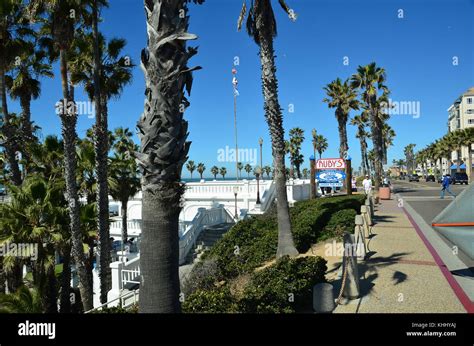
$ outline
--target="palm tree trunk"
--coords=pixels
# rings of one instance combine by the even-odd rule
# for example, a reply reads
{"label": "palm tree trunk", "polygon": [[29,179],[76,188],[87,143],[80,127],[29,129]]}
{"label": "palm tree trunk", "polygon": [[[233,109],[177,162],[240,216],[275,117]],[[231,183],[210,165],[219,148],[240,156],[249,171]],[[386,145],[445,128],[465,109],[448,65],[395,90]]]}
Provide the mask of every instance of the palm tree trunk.
{"label": "palm tree trunk", "polygon": [[108,292],[111,288],[111,274],[110,261],[111,263],[110,248],[109,217],[108,184],[107,177],[108,171],[107,162],[108,150],[107,107],[105,97],[102,95],[102,102],[100,107],[101,113],[97,114],[95,130],[95,142],[94,144],[96,155],[97,189],[98,223],[99,240],[98,244],[100,256],[100,288],[101,286],[100,300],[103,304],[107,302],[107,296]]}
{"label": "palm tree trunk", "polygon": [[71,302],[70,297],[71,289],[70,291],[71,273],[71,245],[65,245],[63,251],[63,270],[61,276],[61,283],[60,306],[60,313],[71,313]]}
{"label": "palm tree trunk", "polygon": [[459,147],[457,151],[457,165],[456,172],[460,172],[461,170],[460,165],[461,167],[461,161],[462,147]]}
{"label": "palm tree trunk", "polygon": [[127,208],[128,200],[123,200],[121,203],[122,224],[122,244],[125,244],[127,240],[128,236],[127,221]]}
{"label": "palm tree trunk", "polygon": [[1,99],[3,115],[3,122],[2,131],[5,137],[4,147],[5,149],[5,155],[7,159],[9,166],[11,174],[11,180],[13,184],[17,186],[21,185],[22,180],[18,162],[16,158],[17,144],[14,137],[14,132],[11,126],[10,121],[10,117],[8,111],[5,77],[5,71],[3,68],[2,63],[0,63],[0,87]]}
{"label": "palm tree trunk", "polygon": [[22,111],[22,116],[21,120],[23,129],[23,135],[25,140],[30,141],[33,139],[33,133],[31,119],[31,95],[27,94],[23,94],[20,98],[20,104]]}
{"label": "palm tree trunk", "polygon": [[[381,183],[382,169],[383,171],[382,162],[383,158],[382,137],[382,127],[380,123],[380,119],[378,117],[377,112],[371,105],[370,110],[371,120],[371,129],[373,145],[373,149],[375,154],[374,167],[374,190],[378,191]],[[368,104],[372,104],[370,100]]]}
{"label": "palm tree trunk", "polygon": [[142,212],[142,236],[140,261],[141,277],[139,304],[139,311],[143,313],[175,313],[181,311],[179,297],[180,292],[179,275],[179,226],[180,200],[185,188],[181,182],[182,167],[187,159],[190,144],[187,140],[188,124],[183,118],[182,105],[190,105],[184,94],[185,86],[189,94],[191,90],[192,75],[187,65],[188,60],[197,53],[197,49],[187,48],[186,41],[197,37],[187,32],[189,24],[189,16],[179,16],[182,11],[187,12],[187,4],[186,0],[152,1],[146,0],[145,6],[148,31],[147,49],[142,51],[142,68],[145,74],[146,87],[144,112],[138,123],[139,135],[141,142],[140,152],[136,154],[142,173],[142,191],[143,195]]}
{"label": "palm tree trunk", "polygon": [[362,172],[364,176],[367,174],[366,161],[365,163],[366,155],[366,149],[364,144],[364,138],[362,137],[359,138],[360,143],[361,155],[361,160]]}
{"label": "palm tree trunk", "polygon": [[339,151],[340,158],[345,158],[345,155],[347,155],[348,149],[347,137],[346,122],[342,120],[343,116],[342,114],[338,114],[336,115],[338,122],[338,128],[340,144]]}
{"label": "palm tree trunk", "polygon": [[260,55],[262,74],[262,86],[264,99],[265,103],[264,107],[266,120],[268,124],[271,138],[274,161],[274,177],[276,189],[278,227],[278,239],[277,258],[287,255],[294,256],[298,255],[298,251],[295,247],[291,231],[291,226],[286,185],[285,150],[283,122],[283,118],[278,99],[278,83],[276,75],[276,68],[274,58],[274,52],[272,35],[268,28],[259,27]]}
{"label": "palm tree trunk", "polygon": [[50,265],[47,270],[47,279],[45,283],[45,288],[43,293],[44,295],[44,305],[45,313],[51,314],[58,312],[57,301],[57,286],[56,288],[57,282],[55,272],[55,265]]}
{"label": "palm tree trunk", "polygon": [[19,287],[23,285],[23,278],[22,274],[23,264],[20,258],[14,258],[13,261],[12,267],[7,273],[7,285],[9,292],[16,292]]}
{"label": "palm tree trunk", "polygon": [[[63,113],[60,115],[62,124],[61,128],[64,146],[66,193],[68,204],[68,209],[70,220],[70,224],[72,243],[72,252],[79,277],[79,288],[82,300],[84,310],[90,310],[93,306],[91,285],[85,267],[85,257],[83,247],[80,219],[80,208],[76,178],[76,168],[77,164],[76,157],[76,142],[77,136],[76,132],[77,114],[68,111],[67,107],[63,107]],[[69,97],[66,50],[60,49],[60,66],[64,105],[70,100]]]}

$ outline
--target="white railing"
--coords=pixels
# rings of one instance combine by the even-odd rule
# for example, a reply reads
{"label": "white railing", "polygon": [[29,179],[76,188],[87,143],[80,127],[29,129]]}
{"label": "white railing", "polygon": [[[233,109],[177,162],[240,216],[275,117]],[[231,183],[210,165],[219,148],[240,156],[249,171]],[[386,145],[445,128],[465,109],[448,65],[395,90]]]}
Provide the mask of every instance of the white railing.
{"label": "white railing", "polygon": [[229,215],[226,209],[221,206],[208,209],[203,208],[199,208],[197,214],[194,219],[181,237],[179,243],[179,265],[183,264],[189,252],[194,246],[201,232],[205,226],[210,226],[225,223],[231,223],[236,221]]}
{"label": "white railing", "polygon": [[122,308],[126,308],[130,306],[138,303],[139,291],[139,289],[131,291],[121,295],[118,297],[111,300],[106,303],[99,306],[93,309],[86,311],[85,314],[87,314],[91,313],[95,311],[99,311],[109,306],[113,307],[114,306],[121,306]]}
{"label": "white railing", "polygon": [[[142,224],[141,220],[129,220],[131,221],[127,221],[127,229],[130,230],[141,230]],[[110,223],[110,228],[120,229],[121,231],[123,225],[122,220],[118,220]]]}

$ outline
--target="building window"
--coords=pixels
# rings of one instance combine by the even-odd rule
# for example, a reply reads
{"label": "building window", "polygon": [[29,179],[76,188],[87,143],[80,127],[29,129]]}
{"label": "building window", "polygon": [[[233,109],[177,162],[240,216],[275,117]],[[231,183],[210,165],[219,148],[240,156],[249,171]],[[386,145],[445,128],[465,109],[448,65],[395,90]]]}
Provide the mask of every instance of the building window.
{"label": "building window", "polygon": [[467,98],[467,104],[472,104],[472,98]]}
{"label": "building window", "polygon": [[474,124],[474,119],[468,119],[468,124]]}
{"label": "building window", "polygon": [[474,114],[474,109],[467,109],[466,112],[468,114]]}

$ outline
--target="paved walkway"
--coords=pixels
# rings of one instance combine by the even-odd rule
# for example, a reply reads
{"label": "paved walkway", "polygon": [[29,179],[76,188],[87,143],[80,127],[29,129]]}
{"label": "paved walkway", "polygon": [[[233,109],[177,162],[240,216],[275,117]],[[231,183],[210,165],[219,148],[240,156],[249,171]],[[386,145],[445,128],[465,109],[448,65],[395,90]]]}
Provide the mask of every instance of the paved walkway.
{"label": "paved walkway", "polygon": [[[463,305],[445,276],[446,270],[440,261],[433,256],[422,238],[418,233],[403,209],[399,207],[397,201],[393,200],[383,201],[376,209],[376,224],[372,231],[373,235],[369,244],[370,253],[368,259],[359,262],[360,287],[361,297],[357,299],[344,302],[335,309],[334,313],[465,313],[466,309]],[[337,293],[340,289],[340,276],[333,283]]]}

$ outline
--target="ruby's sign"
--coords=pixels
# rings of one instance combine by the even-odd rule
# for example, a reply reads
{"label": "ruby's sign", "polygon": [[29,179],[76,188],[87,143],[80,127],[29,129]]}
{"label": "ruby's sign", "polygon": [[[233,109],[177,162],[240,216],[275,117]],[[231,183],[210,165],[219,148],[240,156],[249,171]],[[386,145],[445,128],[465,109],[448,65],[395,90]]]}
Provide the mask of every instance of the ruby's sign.
{"label": "ruby's sign", "polygon": [[327,169],[343,169],[347,166],[345,166],[345,162],[343,159],[339,158],[336,158],[332,159],[320,159],[316,161],[316,169],[322,170]]}

